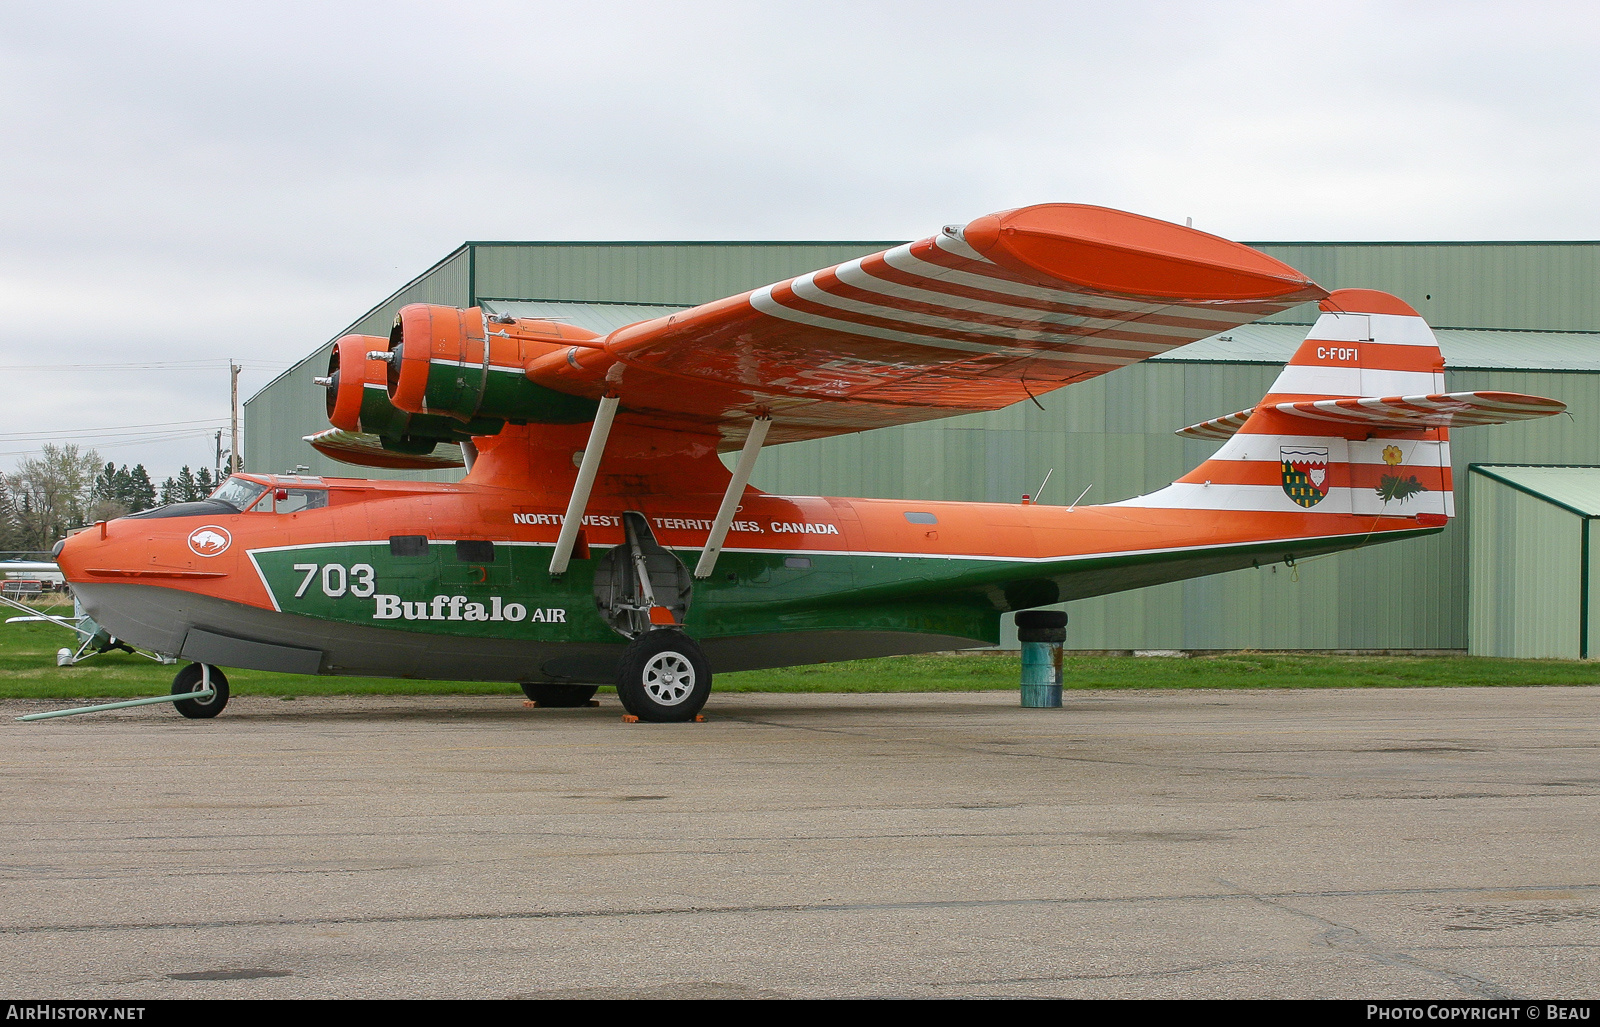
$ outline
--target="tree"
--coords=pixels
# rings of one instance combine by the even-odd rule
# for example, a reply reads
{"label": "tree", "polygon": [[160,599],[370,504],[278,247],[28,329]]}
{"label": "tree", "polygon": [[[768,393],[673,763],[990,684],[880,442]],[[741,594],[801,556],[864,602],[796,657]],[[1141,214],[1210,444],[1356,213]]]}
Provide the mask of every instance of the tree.
{"label": "tree", "polygon": [[95,476],[92,486],[92,498],[96,500],[114,500],[116,496],[115,489],[116,466],[108,462]]}
{"label": "tree", "polygon": [[169,477],[163,481],[160,492],[160,505],[197,501],[207,498],[214,489],[209,470],[202,468],[198,476],[185,464],[176,477]]}
{"label": "tree", "polygon": [[156,505],[157,496],[155,487],[143,465],[137,463],[129,476],[129,504],[132,512],[150,509]]}
{"label": "tree", "polygon": [[23,552],[25,543],[10,492],[4,477],[0,477],[0,552]]}
{"label": "tree", "polygon": [[126,504],[118,498],[118,474],[114,463],[108,463],[96,474],[91,488],[90,501],[86,514],[87,520],[91,522],[114,519],[129,512]]}
{"label": "tree", "polygon": [[4,476],[15,506],[24,548],[36,551],[47,551],[71,528],[83,524],[87,507],[94,499],[96,480],[102,471],[98,454],[91,450],[82,452],[76,444],[60,446],[45,443],[39,457],[22,460],[16,472]]}

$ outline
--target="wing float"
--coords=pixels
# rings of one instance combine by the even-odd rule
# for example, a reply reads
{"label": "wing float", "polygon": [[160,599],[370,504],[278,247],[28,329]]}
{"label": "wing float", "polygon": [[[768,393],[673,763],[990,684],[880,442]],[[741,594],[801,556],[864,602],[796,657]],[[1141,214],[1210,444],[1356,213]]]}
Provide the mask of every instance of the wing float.
{"label": "wing float", "polygon": [[378,435],[331,428],[302,438],[317,451],[330,458],[351,464],[381,468],[411,470],[431,470],[463,467],[464,463],[459,445],[438,441],[428,453],[407,453],[385,448]]}

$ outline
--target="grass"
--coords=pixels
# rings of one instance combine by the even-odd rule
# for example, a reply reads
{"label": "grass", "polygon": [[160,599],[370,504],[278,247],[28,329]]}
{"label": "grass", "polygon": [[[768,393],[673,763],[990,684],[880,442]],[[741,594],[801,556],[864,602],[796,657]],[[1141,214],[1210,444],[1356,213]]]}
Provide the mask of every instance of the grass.
{"label": "grass", "polygon": [[[1457,656],[1375,657],[1241,652],[1188,658],[1141,658],[1067,655],[1063,666],[1068,689],[1290,688],[1586,685],[1600,684],[1600,663],[1552,660],[1512,660]],[[1020,661],[1016,655],[919,655],[717,675],[715,690],[735,692],[898,692],[1008,690],[1018,688]],[[55,667],[55,650],[72,644],[72,633],[50,624],[0,625],[0,698],[111,699],[165,694],[176,668],[124,653],[100,654],[75,667]],[[313,677],[231,669],[227,672],[233,693],[284,697],[347,694],[415,695],[446,694],[521,695],[516,685],[491,682],[458,682],[346,677]]]}
{"label": "grass", "polygon": [[[1374,657],[1242,652],[1184,658],[1141,658],[1118,656],[1066,656],[1062,663],[1065,689],[1301,688],[1584,685],[1600,684],[1600,664],[1575,661],[1494,659],[1460,656],[1384,656]],[[1021,662],[1015,655],[923,655],[720,675],[715,688],[725,691],[812,692],[949,691],[1017,689]]]}

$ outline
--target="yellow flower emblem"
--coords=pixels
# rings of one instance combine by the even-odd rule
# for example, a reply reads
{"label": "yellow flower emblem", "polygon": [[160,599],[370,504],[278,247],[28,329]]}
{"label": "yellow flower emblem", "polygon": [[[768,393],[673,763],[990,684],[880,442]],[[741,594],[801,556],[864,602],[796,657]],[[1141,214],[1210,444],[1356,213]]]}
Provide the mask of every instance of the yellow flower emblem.
{"label": "yellow flower emblem", "polygon": [[1398,465],[1402,459],[1402,452],[1398,446],[1390,445],[1384,448],[1382,452],[1382,456],[1385,463],[1391,466]]}

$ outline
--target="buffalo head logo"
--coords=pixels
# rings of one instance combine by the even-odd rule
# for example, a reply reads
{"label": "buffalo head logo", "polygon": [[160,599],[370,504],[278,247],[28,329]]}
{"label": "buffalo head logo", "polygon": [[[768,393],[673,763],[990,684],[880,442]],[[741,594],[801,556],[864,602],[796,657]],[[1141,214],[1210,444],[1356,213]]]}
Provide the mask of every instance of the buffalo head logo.
{"label": "buffalo head logo", "polygon": [[219,526],[207,525],[195,529],[188,538],[188,544],[192,551],[203,558],[219,555],[231,545],[231,535],[226,529]]}

